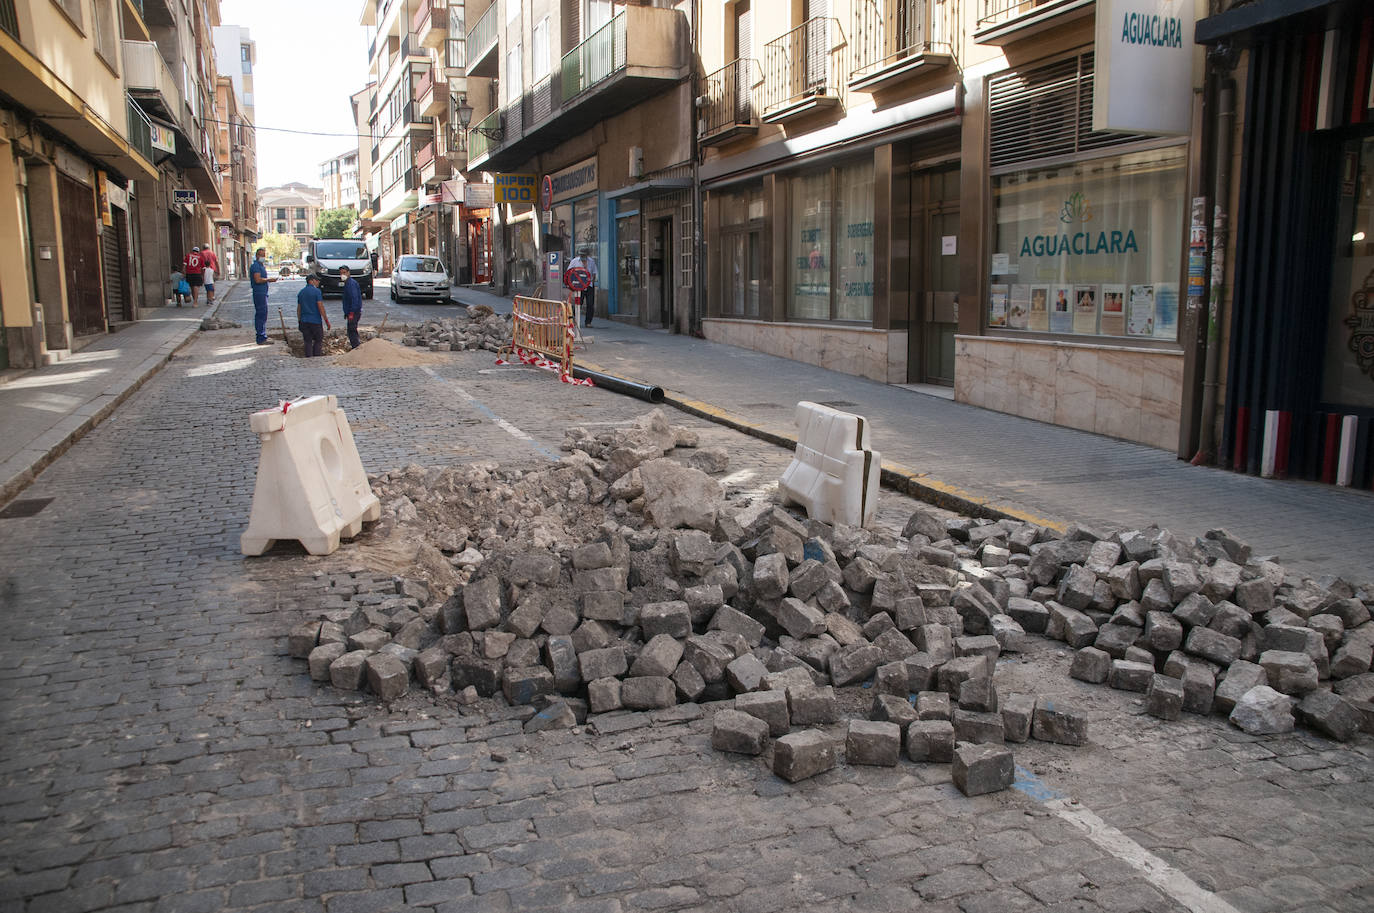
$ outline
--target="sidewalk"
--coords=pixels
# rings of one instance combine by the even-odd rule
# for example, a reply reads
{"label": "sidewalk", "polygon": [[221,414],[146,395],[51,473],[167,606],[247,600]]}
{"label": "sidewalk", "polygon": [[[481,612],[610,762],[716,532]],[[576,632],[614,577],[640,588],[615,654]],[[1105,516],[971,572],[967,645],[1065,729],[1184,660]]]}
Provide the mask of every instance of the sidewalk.
{"label": "sidewalk", "polygon": [[[789,447],[794,438],[794,407],[799,400],[821,402],[866,416],[873,425],[873,438],[884,459],[884,482],[956,510],[1017,517],[1061,528],[1070,523],[1131,527],[1156,523],[1192,537],[1218,525],[1252,544],[1257,554],[1279,555],[1286,565],[1309,575],[1336,574],[1363,581],[1373,576],[1370,542],[1374,542],[1374,493],[1304,482],[1268,480],[1216,469],[1193,467],[1166,451],[995,412],[739,348],[598,319],[590,332],[595,341],[577,352],[576,362],[592,369],[663,387],[672,405]],[[466,305],[484,303],[509,311],[509,300],[470,289],[458,289],[453,297]]]}
{"label": "sidewalk", "polygon": [[[132,323],[116,333],[103,336],[62,362],[18,374],[0,385],[0,427],[5,428],[0,440],[0,507],[20,492],[48,465],[105,418],[169,360],[173,353],[192,337],[211,308],[160,308],[157,316]],[[233,290],[233,283],[226,283],[222,298]]]}

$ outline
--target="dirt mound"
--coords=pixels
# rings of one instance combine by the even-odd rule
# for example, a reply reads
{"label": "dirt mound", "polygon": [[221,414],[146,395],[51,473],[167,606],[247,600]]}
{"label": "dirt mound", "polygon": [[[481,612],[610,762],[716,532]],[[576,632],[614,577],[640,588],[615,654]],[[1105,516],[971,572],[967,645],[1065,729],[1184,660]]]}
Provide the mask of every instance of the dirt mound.
{"label": "dirt mound", "polygon": [[333,364],[369,369],[390,368],[435,363],[442,360],[441,356],[404,347],[380,337],[363,342],[358,348],[336,357]]}

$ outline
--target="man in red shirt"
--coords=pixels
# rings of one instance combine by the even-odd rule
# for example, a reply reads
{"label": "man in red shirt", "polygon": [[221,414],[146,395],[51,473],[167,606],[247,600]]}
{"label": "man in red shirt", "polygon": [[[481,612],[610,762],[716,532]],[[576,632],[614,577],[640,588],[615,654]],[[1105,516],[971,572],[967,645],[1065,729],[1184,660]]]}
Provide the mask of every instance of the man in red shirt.
{"label": "man in red shirt", "polygon": [[184,259],[184,272],[192,294],[193,306],[198,306],[199,290],[204,283],[204,260],[199,246],[194,246]]}
{"label": "man in red shirt", "polygon": [[219,262],[211,244],[208,243],[202,247],[202,257],[204,265],[203,277],[207,300],[207,305],[213,304],[215,297],[214,280],[220,269]]}

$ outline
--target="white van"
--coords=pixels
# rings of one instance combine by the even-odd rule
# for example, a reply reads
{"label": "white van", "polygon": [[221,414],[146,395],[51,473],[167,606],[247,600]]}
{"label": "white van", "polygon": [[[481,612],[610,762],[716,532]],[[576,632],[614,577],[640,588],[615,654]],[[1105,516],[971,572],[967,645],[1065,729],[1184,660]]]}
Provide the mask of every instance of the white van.
{"label": "white van", "polygon": [[363,297],[369,300],[373,298],[374,279],[371,256],[364,241],[350,239],[323,239],[310,241],[305,258],[305,270],[307,277],[313,275],[319,277],[321,292],[341,294],[342,280],[339,272],[341,267],[348,266],[352,277],[359,283]]}

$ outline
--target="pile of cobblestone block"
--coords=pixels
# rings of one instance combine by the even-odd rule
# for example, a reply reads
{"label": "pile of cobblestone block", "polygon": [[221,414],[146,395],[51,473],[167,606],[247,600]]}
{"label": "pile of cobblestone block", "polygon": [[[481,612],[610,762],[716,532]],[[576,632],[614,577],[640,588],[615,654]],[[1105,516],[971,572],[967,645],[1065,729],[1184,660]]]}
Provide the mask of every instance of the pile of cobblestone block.
{"label": "pile of cobblestone block", "polygon": [[1167,721],[1186,713],[1226,713],[1231,723],[1252,735],[1288,732],[1299,722],[1325,736],[1345,742],[1361,730],[1374,732],[1374,674],[1370,674],[1374,632],[1370,619],[1374,588],[1335,578],[1313,580],[1294,578],[1273,560],[1252,556],[1250,547],[1218,528],[1189,544],[1160,529],[1122,531],[1109,535],[1075,526],[1064,537],[1030,550],[1025,565],[1029,595],[1008,598],[1007,612],[1028,630],[1058,639],[1076,649],[1071,670],[1073,678],[1144,694],[1147,712]]}
{"label": "pile of cobblestone block", "polygon": [[[724,751],[770,755],[774,771],[792,781],[833,767],[842,745],[848,763],[891,764],[900,758],[951,763],[954,780],[969,795],[1010,786],[1013,766],[1008,744],[1033,738],[1074,746],[1088,741],[1086,718],[1069,702],[1031,693],[999,693],[994,673],[1000,656],[1025,651],[1033,634],[1061,640],[1075,648],[1072,677],[1140,691],[1157,717],[1223,709],[1247,732],[1282,731],[1282,714],[1342,739],[1371,720],[1369,593],[1339,581],[1291,581],[1275,562],[1258,559],[1220,530],[1189,544],[1160,529],[1102,534],[1077,526],[1060,535],[1026,522],[977,520],[917,509],[900,534],[806,520],[773,501],[733,502],[712,474],[726,470],[726,454],[698,448],[693,432],[671,428],[659,412],[629,429],[569,429],[559,465],[507,476],[488,466],[509,517],[482,536],[483,550],[448,597],[407,579],[365,603],[334,607],[291,633],[290,653],[307,660],[312,677],[346,689],[368,688],[386,701],[420,688],[537,707],[526,728],[571,727],[597,713],[667,708],[679,703],[733,702],[716,713],[713,740]],[[534,540],[522,532],[559,500],[584,525]],[[863,683],[872,687],[867,719],[849,719],[844,740],[828,734]]]}
{"label": "pile of cobblestone block", "polygon": [[406,326],[401,340],[403,345],[441,351],[485,350],[495,352],[508,343],[511,335],[510,317],[493,313],[485,307],[479,311],[473,308],[467,317],[432,319],[417,327]]}

